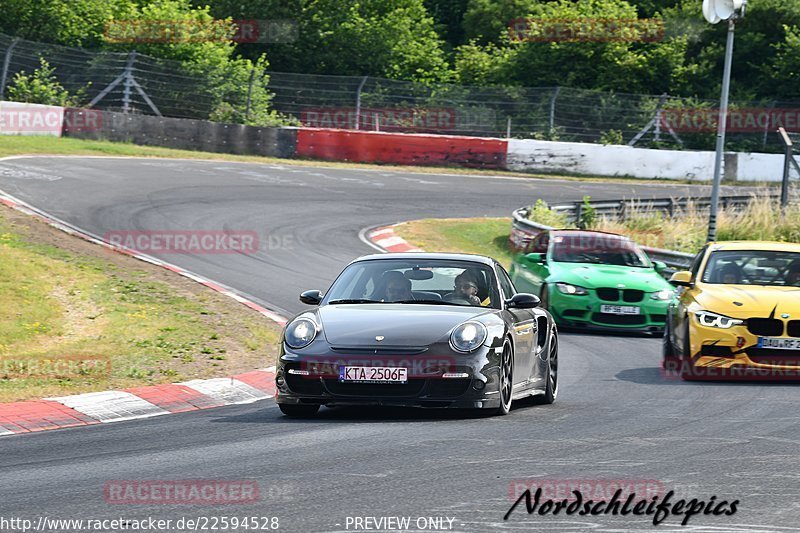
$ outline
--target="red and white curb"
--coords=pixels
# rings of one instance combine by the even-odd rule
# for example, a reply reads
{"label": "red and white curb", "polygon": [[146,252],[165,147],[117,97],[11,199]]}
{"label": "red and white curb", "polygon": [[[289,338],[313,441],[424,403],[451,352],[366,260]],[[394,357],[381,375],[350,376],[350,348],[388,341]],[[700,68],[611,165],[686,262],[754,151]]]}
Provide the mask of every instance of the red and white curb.
{"label": "red and white curb", "polygon": [[412,245],[395,233],[395,228],[406,223],[402,222],[393,225],[369,229],[362,231],[360,236],[365,243],[382,252],[423,252],[421,248]]}
{"label": "red and white curb", "polygon": [[275,392],[274,379],[275,367],[253,371],[226,378],[217,378],[134,388],[125,390],[97,392],[37,400],[0,404],[0,436],[130,420],[237,404],[245,404],[272,397]]}
{"label": "red and white curb", "polygon": [[[275,396],[274,377],[275,367],[229,377],[143,387],[119,391],[106,391],[37,400],[0,404],[0,436],[62,428],[136,419],[235,404],[248,403]],[[46,213],[0,190],[0,203],[41,220],[59,230],[87,241],[167,269],[212,289],[243,304],[282,326],[287,322],[285,317],[258,304],[227,287],[160,259],[123,247],[117,246]],[[0,160],[16,158],[12,156]]]}

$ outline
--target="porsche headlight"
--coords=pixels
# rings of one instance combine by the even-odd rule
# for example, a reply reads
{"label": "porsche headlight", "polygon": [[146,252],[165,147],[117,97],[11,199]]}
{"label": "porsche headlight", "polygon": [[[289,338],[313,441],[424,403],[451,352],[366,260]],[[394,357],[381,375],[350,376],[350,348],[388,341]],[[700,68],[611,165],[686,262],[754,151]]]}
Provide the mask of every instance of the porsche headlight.
{"label": "porsche headlight", "polygon": [[487,329],[482,323],[470,321],[462,324],[456,327],[451,334],[450,343],[454,350],[467,353],[473,351],[483,344],[487,337]]}
{"label": "porsche headlight", "polygon": [[656,300],[663,301],[672,299],[674,294],[674,290],[668,289],[664,289],[651,294],[651,299]]}
{"label": "porsche headlight", "polygon": [[695,312],[695,315],[701,325],[708,327],[713,327],[723,329],[728,329],[733,326],[742,324],[744,320],[736,319],[704,310]]}
{"label": "porsche headlight", "polygon": [[309,345],[314,339],[318,331],[318,327],[316,323],[310,319],[306,318],[298,318],[287,326],[284,337],[287,345],[294,349],[299,349]]}
{"label": "porsche headlight", "polygon": [[585,288],[561,282],[555,284],[557,288],[561,293],[571,295],[586,295],[589,293]]}

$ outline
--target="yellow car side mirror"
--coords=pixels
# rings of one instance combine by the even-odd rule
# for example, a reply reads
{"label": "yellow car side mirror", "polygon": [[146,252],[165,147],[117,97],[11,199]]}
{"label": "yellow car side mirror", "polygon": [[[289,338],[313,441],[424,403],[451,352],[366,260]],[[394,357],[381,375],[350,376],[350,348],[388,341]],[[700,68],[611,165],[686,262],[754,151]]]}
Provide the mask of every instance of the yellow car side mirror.
{"label": "yellow car side mirror", "polygon": [[673,274],[668,282],[676,286],[693,287],[692,278],[692,273],[689,271],[678,271]]}

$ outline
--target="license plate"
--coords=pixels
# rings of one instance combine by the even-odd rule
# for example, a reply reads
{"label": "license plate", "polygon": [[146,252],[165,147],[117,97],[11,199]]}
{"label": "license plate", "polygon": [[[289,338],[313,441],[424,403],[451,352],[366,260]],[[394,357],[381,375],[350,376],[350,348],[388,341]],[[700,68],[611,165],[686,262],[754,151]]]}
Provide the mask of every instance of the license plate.
{"label": "license plate", "polygon": [[601,305],[601,312],[603,313],[621,315],[640,315],[640,308],[636,306],[629,306],[607,305]]}
{"label": "license plate", "polygon": [[407,383],[408,368],[403,367],[376,367],[354,366],[339,366],[339,381],[351,383]]}
{"label": "license plate", "polygon": [[800,339],[786,338],[781,338],[759,337],[757,348],[790,350],[796,350],[800,351]]}

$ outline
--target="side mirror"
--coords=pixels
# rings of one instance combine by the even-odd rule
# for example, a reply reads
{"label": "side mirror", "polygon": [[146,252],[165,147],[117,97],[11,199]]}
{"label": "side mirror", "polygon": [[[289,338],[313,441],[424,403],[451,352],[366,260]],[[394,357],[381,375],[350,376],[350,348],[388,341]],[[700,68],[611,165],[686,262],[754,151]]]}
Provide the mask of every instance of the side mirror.
{"label": "side mirror", "polygon": [[525,258],[530,261],[536,263],[544,263],[546,258],[545,254],[539,253],[529,253],[525,255]]}
{"label": "side mirror", "polygon": [[668,282],[676,286],[691,287],[693,286],[692,280],[692,273],[689,271],[678,271],[673,274]]}
{"label": "side mirror", "polygon": [[540,304],[540,298],[534,294],[526,293],[518,293],[505,302],[508,308],[526,309],[537,308]]}
{"label": "side mirror", "polygon": [[319,305],[322,299],[321,291],[317,290],[309,290],[301,293],[299,298],[301,302],[310,305]]}
{"label": "side mirror", "polygon": [[653,261],[653,267],[656,272],[660,274],[661,273],[665,270],[667,269],[667,265],[663,262],[659,261]]}

